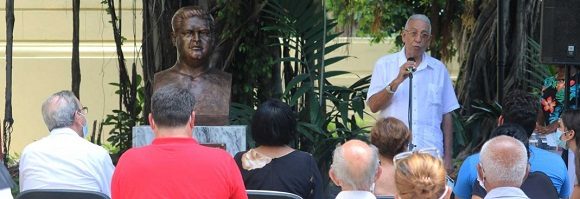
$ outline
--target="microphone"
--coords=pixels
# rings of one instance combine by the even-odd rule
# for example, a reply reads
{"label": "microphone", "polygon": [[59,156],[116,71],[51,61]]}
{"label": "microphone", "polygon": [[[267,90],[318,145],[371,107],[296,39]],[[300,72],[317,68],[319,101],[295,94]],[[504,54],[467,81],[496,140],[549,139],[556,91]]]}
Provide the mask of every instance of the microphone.
{"label": "microphone", "polygon": [[[410,72],[414,72],[417,70],[413,67],[410,67],[406,69]],[[415,58],[414,57],[411,57],[407,58],[407,61],[415,62]]]}
{"label": "microphone", "polygon": [[[409,74],[409,78],[411,78],[412,80],[413,76],[413,72],[417,71],[416,70],[414,67],[410,67],[406,69],[408,70],[406,71],[410,72]],[[410,61],[415,62],[415,58],[414,57],[410,57],[406,59],[408,60],[406,61]]]}

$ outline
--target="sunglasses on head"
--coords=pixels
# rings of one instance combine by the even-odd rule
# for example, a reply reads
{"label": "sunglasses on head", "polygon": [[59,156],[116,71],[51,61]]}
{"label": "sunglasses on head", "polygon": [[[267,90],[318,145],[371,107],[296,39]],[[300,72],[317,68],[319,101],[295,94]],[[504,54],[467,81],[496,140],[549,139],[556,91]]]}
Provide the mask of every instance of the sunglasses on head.
{"label": "sunglasses on head", "polygon": [[415,153],[422,154],[427,154],[432,156],[436,158],[440,158],[438,150],[435,148],[423,148],[421,149],[410,151],[400,153],[394,156],[393,161],[396,166],[397,161],[407,158],[411,155]]}

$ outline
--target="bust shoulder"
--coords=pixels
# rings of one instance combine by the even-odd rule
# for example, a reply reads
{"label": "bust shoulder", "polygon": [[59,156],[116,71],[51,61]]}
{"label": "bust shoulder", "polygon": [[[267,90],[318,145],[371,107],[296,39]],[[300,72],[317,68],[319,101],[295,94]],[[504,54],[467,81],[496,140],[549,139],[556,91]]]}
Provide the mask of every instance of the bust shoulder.
{"label": "bust shoulder", "polygon": [[222,84],[231,82],[231,74],[217,69],[210,69],[204,74],[199,77],[200,78],[206,81],[208,81],[215,84]]}
{"label": "bust shoulder", "polygon": [[163,86],[169,84],[173,82],[177,82],[182,81],[185,79],[187,79],[191,80],[191,78],[187,76],[180,74],[174,67],[155,73],[153,83],[153,89],[154,91]]}

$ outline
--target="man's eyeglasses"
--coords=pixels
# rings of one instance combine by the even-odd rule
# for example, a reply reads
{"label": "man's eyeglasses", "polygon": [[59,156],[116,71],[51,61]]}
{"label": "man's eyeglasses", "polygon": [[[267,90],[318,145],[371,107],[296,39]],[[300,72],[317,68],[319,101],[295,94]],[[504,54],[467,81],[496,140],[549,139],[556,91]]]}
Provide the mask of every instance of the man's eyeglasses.
{"label": "man's eyeglasses", "polygon": [[403,30],[408,33],[414,38],[416,38],[419,34],[420,36],[420,38],[424,40],[427,39],[429,39],[431,35],[429,33],[425,32],[418,33],[420,32],[413,30]]}
{"label": "man's eyeglasses", "polygon": [[88,112],[88,107],[83,107],[77,111],[83,115],[86,115]]}

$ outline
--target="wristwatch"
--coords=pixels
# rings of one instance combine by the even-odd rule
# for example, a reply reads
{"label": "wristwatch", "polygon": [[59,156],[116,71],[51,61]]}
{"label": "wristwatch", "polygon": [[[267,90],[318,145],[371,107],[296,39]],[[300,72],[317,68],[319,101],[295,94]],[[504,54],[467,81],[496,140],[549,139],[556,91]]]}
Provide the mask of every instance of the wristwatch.
{"label": "wristwatch", "polygon": [[388,85],[387,86],[385,89],[388,93],[393,94],[396,92],[394,91],[393,91],[390,84]]}

